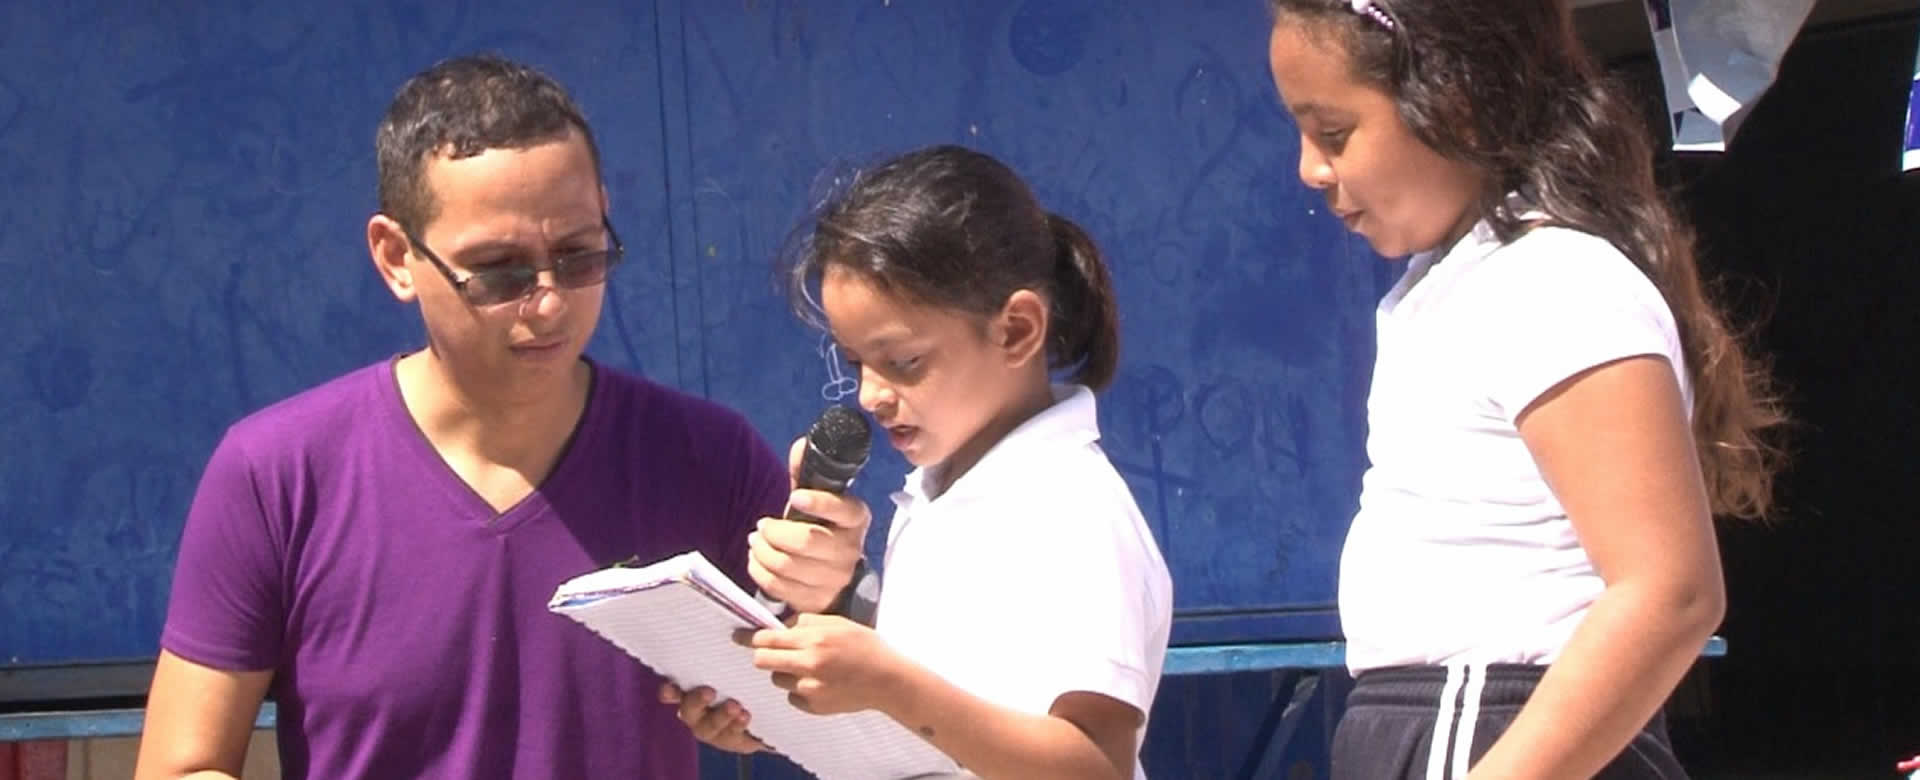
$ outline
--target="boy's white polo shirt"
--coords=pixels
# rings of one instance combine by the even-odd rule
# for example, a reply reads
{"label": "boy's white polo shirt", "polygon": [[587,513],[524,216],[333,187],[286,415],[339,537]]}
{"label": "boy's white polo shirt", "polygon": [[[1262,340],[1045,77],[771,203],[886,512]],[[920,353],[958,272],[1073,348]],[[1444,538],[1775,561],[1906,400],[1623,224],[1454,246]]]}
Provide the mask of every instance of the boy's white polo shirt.
{"label": "boy's white polo shirt", "polygon": [[1627,357],[1650,355],[1666,358],[1690,407],[1691,393],[1674,318],[1656,286],[1616,248],[1598,236],[1562,227],[1538,227],[1505,245],[1482,222],[1443,258],[1419,255],[1377,308],[1377,359],[1369,399],[1368,472],[1341,559],[1339,603],[1349,666],[1355,672],[1386,666],[1473,663],[1551,664],[1605,585],[1517,430],[1516,418],[1546,391],[1587,369]]}
{"label": "boy's white polo shirt", "polygon": [[1094,395],[1084,386],[1055,387],[1056,403],[1009,433],[942,495],[929,499],[927,469],[914,470],[894,498],[897,508],[890,528],[876,628],[890,645],[962,689],[998,705],[1026,713],[1045,714],[1060,695],[1077,690],[1102,694],[1137,707],[1144,716],[1138,743],[1157,688],[1169,638],[1172,604],[1170,575],[1156,543],[1126,484],[1100,449]]}

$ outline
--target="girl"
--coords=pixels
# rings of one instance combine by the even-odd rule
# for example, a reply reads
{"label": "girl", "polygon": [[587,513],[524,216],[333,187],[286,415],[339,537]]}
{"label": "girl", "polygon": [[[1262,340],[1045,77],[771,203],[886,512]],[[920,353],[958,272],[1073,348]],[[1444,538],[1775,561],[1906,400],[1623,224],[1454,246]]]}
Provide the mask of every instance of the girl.
{"label": "girl", "polygon": [[1379,304],[1377,361],[1369,404],[1371,464],[1343,554],[1339,598],[1350,667],[1358,678],[1333,748],[1336,777],[1682,777],[1657,712],[1722,617],[1724,596],[1711,516],[1763,514],[1776,459],[1758,435],[1782,419],[1760,376],[1702,294],[1688,231],[1656,191],[1648,139],[1636,115],[1584,57],[1564,3],[1538,0],[1273,0],[1270,66],[1280,96],[1301,129],[1300,178],[1325,194],[1333,212],[1384,256],[1413,255],[1403,277]]}
{"label": "girl", "polygon": [[[987,155],[948,145],[909,153],[856,177],[847,193],[828,204],[790,271],[798,309],[810,315],[809,292],[817,284],[826,326],[860,380],[859,400],[915,469],[900,492],[887,544],[884,593],[873,630],[841,617],[803,615],[791,629],[755,634],[756,661],[809,712],[879,709],[927,739],[972,773],[985,778],[1144,778],[1136,758],[1168,644],[1172,604],[1169,571],[1129,491],[1100,448],[1093,393],[1110,383],[1118,358],[1116,309],[1106,267],[1089,238],[1073,222],[1045,211],[1014,172]],[[681,711],[699,737],[724,748],[753,749],[743,730],[748,712],[695,706]],[[1070,384],[1050,385],[1052,370],[1071,371]]]}

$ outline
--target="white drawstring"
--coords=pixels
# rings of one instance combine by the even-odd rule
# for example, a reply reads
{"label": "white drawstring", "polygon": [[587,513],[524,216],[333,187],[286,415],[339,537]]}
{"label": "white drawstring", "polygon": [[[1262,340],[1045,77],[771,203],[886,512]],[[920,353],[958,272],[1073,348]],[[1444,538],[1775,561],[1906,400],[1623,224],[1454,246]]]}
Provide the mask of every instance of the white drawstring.
{"label": "white drawstring", "polygon": [[1485,665],[1473,665],[1468,667],[1468,678],[1460,720],[1460,726],[1455,736],[1453,755],[1453,777],[1461,779],[1467,778],[1473,741],[1487,674]]}
{"label": "white drawstring", "polygon": [[1428,759],[1427,780],[1446,780],[1448,745],[1447,738],[1450,734],[1455,707],[1455,700],[1461,688],[1466,667],[1450,665],[1446,667],[1447,675],[1440,695],[1439,708],[1434,725]]}

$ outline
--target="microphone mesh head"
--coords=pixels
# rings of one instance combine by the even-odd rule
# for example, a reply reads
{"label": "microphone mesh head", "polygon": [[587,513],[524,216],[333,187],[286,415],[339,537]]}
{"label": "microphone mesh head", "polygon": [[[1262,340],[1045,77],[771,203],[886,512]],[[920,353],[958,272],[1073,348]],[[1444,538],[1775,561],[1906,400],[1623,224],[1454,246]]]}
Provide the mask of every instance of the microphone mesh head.
{"label": "microphone mesh head", "polygon": [[846,406],[836,405],[827,408],[813,424],[808,433],[808,439],[812,447],[823,455],[843,464],[862,464],[868,458],[871,442],[871,427],[865,416]]}

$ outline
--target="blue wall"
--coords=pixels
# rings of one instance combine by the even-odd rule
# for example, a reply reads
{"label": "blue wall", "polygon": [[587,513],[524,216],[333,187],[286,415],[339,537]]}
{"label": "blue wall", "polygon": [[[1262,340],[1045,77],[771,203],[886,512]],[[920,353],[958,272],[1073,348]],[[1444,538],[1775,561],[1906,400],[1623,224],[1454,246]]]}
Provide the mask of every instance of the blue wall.
{"label": "blue wall", "polygon": [[[1357,494],[1372,303],[1387,274],[1293,177],[1297,139],[1264,74],[1264,16],[1258,1],[1157,0],[1114,7],[1081,0],[1006,2],[590,2],[536,10],[511,2],[400,3],[361,1],[282,8],[234,2],[9,4],[0,9],[0,178],[0,262],[14,281],[0,288],[9,337],[0,343],[0,529],[0,665],[148,657],[154,652],[181,519],[204,459],[226,424],[252,409],[419,342],[416,316],[387,297],[368,266],[361,228],[373,205],[371,131],[395,86],[435,58],[495,48],[548,69],[578,93],[602,139],[616,220],[636,259],[619,272],[593,354],[743,409],[774,442],[789,441],[818,411],[832,380],[817,337],[794,322],[773,285],[770,259],[827,169],[932,142],[966,142],[1002,156],[1029,177],[1049,205],[1082,222],[1109,251],[1122,304],[1126,359],[1102,413],[1110,453],[1127,474],[1175,569],[1182,640],[1327,632],[1336,545]],[[864,495],[882,510],[905,465],[886,452],[865,479]],[[1302,611],[1316,620],[1291,624],[1271,616]]]}
{"label": "blue wall", "polygon": [[[0,347],[0,667],[152,658],[182,518],[204,460],[227,423],[276,399],[420,343],[418,320],[380,288],[367,260],[362,227],[373,206],[372,130],[395,87],[418,69],[449,54],[490,48],[544,67],[573,89],[600,133],[615,220],[630,248],[591,351],[602,360],[737,406],[774,442],[788,442],[838,390],[819,338],[794,322],[773,283],[771,258],[827,170],[933,142],[965,142],[1003,157],[1028,177],[1047,204],[1084,224],[1109,253],[1121,302],[1125,347],[1120,383],[1102,402],[1107,449],[1128,476],[1174,568],[1181,641],[1329,635],[1336,550],[1359,487],[1373,304],[1389,274],[1294,178],[1295,128],[1273,98],[1263,63],[1265,22],[1258,0],[1161,0],[1101,5],[1090,0],[583,2],[536,9],[512,2],[157,3],[0,3],[0,247],[0,306],[8,336]],[[1245,675],[1211,681],[1168,681],[1148,765],[1221,775],[1233,767],[1274,680]],[[877,456],[859,490],[883,514],[906,466],[890,451]]]}

